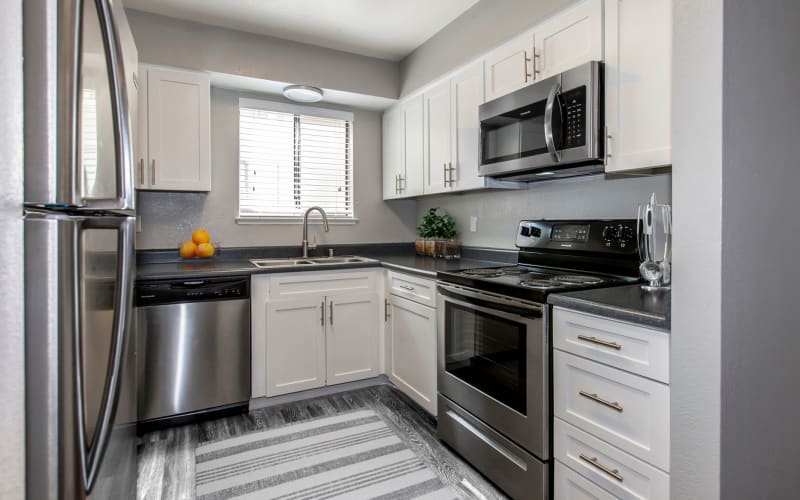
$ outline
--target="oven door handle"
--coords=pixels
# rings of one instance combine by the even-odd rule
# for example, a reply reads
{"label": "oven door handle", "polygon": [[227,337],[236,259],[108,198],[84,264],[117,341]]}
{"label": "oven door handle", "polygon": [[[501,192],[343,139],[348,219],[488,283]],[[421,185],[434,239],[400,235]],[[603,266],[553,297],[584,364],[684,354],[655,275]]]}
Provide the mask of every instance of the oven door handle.
{"label": "oven door handle", "polygon": [[543,309],[541,304],[535,303],[491,293],[454,285],[446,284],[439,282],[437,286],[438,291],[443,295],[468,302],[477,305],[509,312],[526,317],[533,317],[537,318],[542,317]]}
{"label": "oven door handle", "polygon": [[553,125],[553,114],[559,92],[561,91],[561,84],[557,81],[551,89],[548,95],[545,108],[544,123],[544,132],[547,148],[554,162],[561,162],[561,156],[560,151],[556,148],[555,143]]}

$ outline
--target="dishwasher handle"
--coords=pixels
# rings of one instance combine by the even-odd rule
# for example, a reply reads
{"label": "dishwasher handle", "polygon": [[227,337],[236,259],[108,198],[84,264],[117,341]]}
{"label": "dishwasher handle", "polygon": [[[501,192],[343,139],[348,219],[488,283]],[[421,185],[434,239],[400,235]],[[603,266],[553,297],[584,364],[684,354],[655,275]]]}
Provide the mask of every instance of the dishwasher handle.
{"label": "dishwasher handle", "polygon": [[167,280],[156,280],[137,283],[135,292],[136,306],[152,306],[183,302],[195,302],[211,300],[235,300],[248,299],[250,295],[250,280],[248,276],[242,277],[210,278],[198,278]]}

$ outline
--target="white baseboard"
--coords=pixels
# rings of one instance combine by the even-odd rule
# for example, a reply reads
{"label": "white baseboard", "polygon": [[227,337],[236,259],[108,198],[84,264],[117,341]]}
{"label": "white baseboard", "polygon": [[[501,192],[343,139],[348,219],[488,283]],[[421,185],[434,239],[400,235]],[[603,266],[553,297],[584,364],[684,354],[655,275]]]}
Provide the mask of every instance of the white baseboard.
{"label": "white baseboard", "polygon": [[390,384],[389,380],[386,375],[382,375],[375,377],[363,380],[334,385],[268,398],[262,397],[251,399],[249,403],[249,411],[263,408],[310,399],[327,396],[343,392],[381,385]]}

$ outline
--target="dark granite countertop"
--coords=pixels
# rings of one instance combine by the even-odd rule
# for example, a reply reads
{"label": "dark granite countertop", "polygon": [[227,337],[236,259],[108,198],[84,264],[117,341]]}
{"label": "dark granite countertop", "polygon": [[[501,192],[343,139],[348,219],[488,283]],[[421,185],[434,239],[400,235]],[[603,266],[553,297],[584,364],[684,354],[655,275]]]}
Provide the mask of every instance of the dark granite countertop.
{"label": "dark granite countertop", "polygon": [[[452,271],[471,268],[500,266],[508,262],[509,254],[506,250],[495,253],[491,250],[480,249],[465,252],[470,256],[450,260],[416,256],[412,246],[393,245],[365,246],[361,248],[339,248],[336,255],[343,256],[342,250],[348,250],[347,255],[356,255],[374,260],[374,262],[313,266],[305,266],[274,268],[258,268],[249,261],[250,258],[285,257],[299,255],[292,249],[277,247],[271,249],[223,251],[223,256],[217,257],[207,260],[183,260],[175,258],[175,251],[162,251],[144,252],[138,257],[136,280],[175,279],[204,276],[210,277],[272,273],[282,272],[321,271],[340,269],[383,267],[403,272],[411,273],[430,278],[435,278],[438,271]],[[317,255],[325,255],[322,251]]]}
{"label": "dark granite countertop", "polygon": [[644,291],[639,284],[587,290],[566,293],[552,294],[548,296],[548,303],[554,305],[609,318],[667,330],[670,330],[671,298],[670,290],[651,292]]}

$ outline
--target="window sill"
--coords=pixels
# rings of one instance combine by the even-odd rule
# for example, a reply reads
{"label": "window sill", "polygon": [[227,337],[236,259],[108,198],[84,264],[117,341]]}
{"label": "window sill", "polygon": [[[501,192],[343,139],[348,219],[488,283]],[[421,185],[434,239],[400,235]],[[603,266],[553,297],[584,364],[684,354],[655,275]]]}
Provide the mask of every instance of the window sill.
{"label": "window sill", "polygon": [[[303,217],[236,217],[236,223],[242,225],[303,225]],[[343,218],[328,218],[329,225],[356,225],[360,219],[356,218],[341,219]],[[309,224],[318,225],[322,225],[322,219],[318,217],[308,218]]]}

